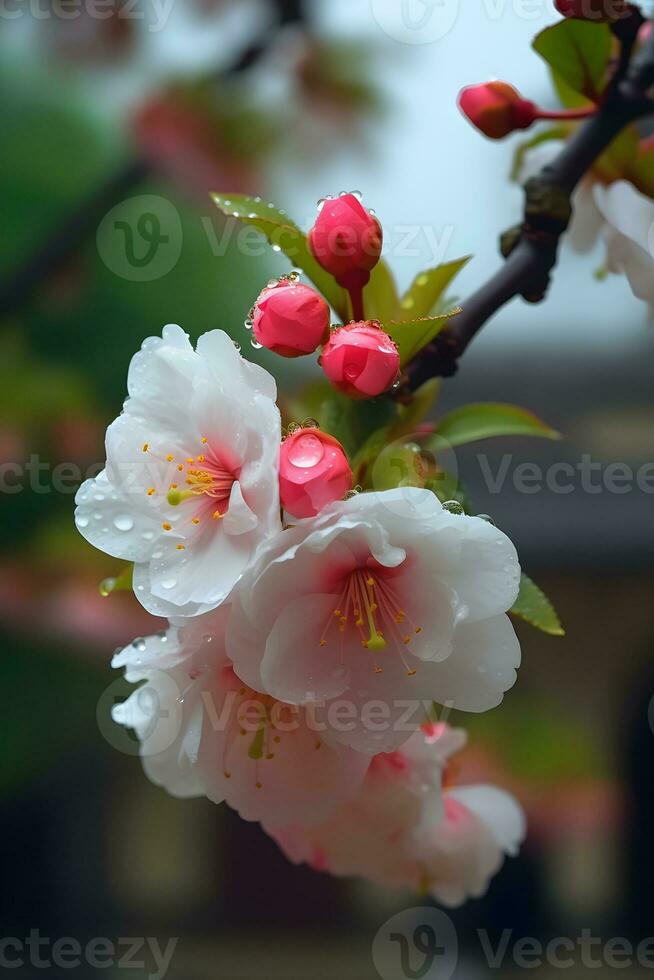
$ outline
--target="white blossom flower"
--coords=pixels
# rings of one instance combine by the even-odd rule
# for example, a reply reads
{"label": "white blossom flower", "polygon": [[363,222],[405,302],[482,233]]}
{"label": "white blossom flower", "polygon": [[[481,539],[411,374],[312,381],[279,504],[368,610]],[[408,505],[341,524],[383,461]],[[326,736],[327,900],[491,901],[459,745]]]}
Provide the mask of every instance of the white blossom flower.
{"label": "white blossom flower", "polygon": [[277,466],[281,436],[275,381],[265,370],[243,359],[226,333],[216,330],[202,335],[195,350],[179,326],[164,327],[163,338],[148,338],[132,360],[128,377],[128,393],[123,412],[109,427],[106,438],[107,466],[97,478],[84,482],[77,495],[76,526],[97,549],[134,564],[134,584],[137,597],[151,613],[161,616],[193,615],[207,611],[227,598],[260,541],[280,528]]}
{"label": "white blossom flower", "polygon": [[[328,737],[372,754],[402,745],[426,714],[407,710],[434,701],[477,713],[496,706],[515,681],[521,650],[506,612],[517,598],[520,570],[514,546],[500,530],[482,519],[449,514],[429,490],[406,488],[375,493],[365,493],[325,508],[317,518],[305,521],[262,544],[235,597],[227,633],[227,650],[238,674],[252,687],[288,703],[306,705],[342,699],[353,715],[347,725],[331,726]],[[372,704],[381,706],[372,724],[369,709]]]}
{"label": "white blossom flower", "polygon": [[113,711],[114,720],[137,731],[144,768],[150,779],[176,796],[206,796],[217,803],[225,801],[247,820],[269,819],[280,822],[299,820],[308,823],[325,819],[338,805],[358,792],[370,762],[369,757],[342,746],[331,746],[323,741],[319,726],[307,710],[280,703],[246,686],[236,675],[224,648],[224,627],[230,608],[225,604],[213,612],[186,621],[185,625],[145,639],[140,638],[113,658],[113,667],[124,667],[126,679],[131,683],[146,682]]}
{"label": "white blossom flower", "polygon": [[595,202],[605,222],[603,234],[607,252],[607,267],[611,272],[625,275],[635,296],[654,307],[654,201],[639,192],[629,181],[619,180],[607,187],[599,185],[594,188]]}
{"label": "white blossom flower", "polygon": [[465,745],[466,733],[441,725],[427,725],[399,751],[374,757],[361,791],[321,825],[308,827],[296,823],[280,830],[267,820],[263,824],[293,863],[308,863],[316,870],[327,871],[338,876],[362,876],[386,888],[410,888],[428,893],[447,906],[459,906],[469,897],[480,897],[507,855],[516,855],[525,834],[525,819],[521,808],[511,796],[493,786],[454,786],[450,759]]}

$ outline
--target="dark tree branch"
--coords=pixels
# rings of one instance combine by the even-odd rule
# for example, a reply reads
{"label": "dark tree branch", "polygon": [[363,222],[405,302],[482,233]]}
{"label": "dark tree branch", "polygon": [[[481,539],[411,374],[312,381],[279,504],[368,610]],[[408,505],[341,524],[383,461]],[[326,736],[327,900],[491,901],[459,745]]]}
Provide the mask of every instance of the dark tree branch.
{"label": "dark tree branch", "polygon": [[627,125],[649,114],[654,114],[654,102],[648,91],[654,83],[654,31],[636,54],[632,56],[637,31],[644,21],[635,9],[629,18],[617,24],[615,31],[621,42],[621,55],[614,77],[596,114],[578,128],[555,159],[526,183],[524,220],[521,226],[506,233],[502,238],[502,251],[506,259],[504,265],[462,305],[463,309],[450,325],[407,366],[398,397],[404,398],[430,378],[451,376],[456,372],[459,359],[484,324],[503,306],[518,295],[532,303],[543,301],[548,289],[552,270],[556,264],[560,240],[569,225],[572,215],[571,194],[596,160]]}

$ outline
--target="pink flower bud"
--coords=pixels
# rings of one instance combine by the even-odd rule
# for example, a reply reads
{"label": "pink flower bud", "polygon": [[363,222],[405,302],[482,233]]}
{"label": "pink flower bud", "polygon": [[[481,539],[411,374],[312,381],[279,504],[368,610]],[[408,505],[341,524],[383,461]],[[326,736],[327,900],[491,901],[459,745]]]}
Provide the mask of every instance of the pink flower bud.
{"label": "pink flower bud", "polygon": [[353,398],[362,399],[378,396],[391,388],[397,377],[400,367],[400,358],[395,342],[373,321],[350,324],[332,331],[328,342],[323,349],[320,362],[327,377],[335,388]]}
{"label": "pink flower bud", "polygon": [[365,209],[355,194],[343,194],[337,198],[326,200],[313,227],[309,233],[308,242],[311,252],[321,266],[334,276],[339,285],[348,290],[362,288],[368,283],[371,271],[380,259],[383,234],[379,221]]}
{"label": "pink flower bud", "polygon": [[527,129],[538,117],[538,110],[534,103],[521,97],[519,93],[509,84],[499,81],[493,81],[487,83],[469,86],[463,89],[459,95],[458,104],[464,114],[483,134],[492,139],[500,139],[519,129]]}
{"label": "pink flower bud", "polygon": [[279,469],[281,504],[292,517],[305,518],[316,516],[326,505],[342,498],[352,487],[353,477],[346,454],[338,440],[315,428],[303,428],[288,436],[281,445]]}
{"label": "pink flower bud", "polygon": [[263,290],[255,303],[252,315],[252,330],[257,343],[284,357],[297,357],[314,352],[329,337],[330,310],[326,301],[312,288],[289,279],[283,279],[278,283]]}
{"label": "pink flower bud", "polygon": [[624,16],[628,11],[629,4],[624,0],[555,0],[555,7],[562,16],[569,18],[585,19],[595,21],[607,21],[616,20]]}

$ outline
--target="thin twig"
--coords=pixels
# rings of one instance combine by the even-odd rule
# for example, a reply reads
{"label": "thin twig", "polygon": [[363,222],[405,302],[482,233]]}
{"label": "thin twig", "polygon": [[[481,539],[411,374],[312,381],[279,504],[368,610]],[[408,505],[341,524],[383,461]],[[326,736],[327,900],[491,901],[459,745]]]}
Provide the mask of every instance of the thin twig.
{"label": "thin twig", "polygon": [[633,53],[637,33],[644,20],[635,10],[630,20],[621,22],[615,33],[621,41],[621,55],[615,74],[595,115],[577,128],[557,157],[525,184],[525,207],[523,225],[503,235],[502,250],[506,257],[504,265],[476,292],[462,304],[463,310],[439,336],[408,365],[397,397],[404,398],[430,378],[451,376],[456,372],[459,359],[479,331],[500,308],[518,295],[533,303],[543,301],[548,289],[552,270],[556,264],[560,240],[572,218],[571,195],[597,159],[627,125],[649,114],[654,114],[654,101],[647,92],[654,83],[654,29],[639,51]]}

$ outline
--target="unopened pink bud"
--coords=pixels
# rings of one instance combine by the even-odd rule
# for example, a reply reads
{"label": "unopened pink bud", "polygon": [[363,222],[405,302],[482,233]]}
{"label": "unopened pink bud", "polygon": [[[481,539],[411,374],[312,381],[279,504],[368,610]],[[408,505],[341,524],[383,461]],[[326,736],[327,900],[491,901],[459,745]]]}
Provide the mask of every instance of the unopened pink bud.
{"label": "unopened pink bud", "polygon": [[284,278],[278,283],[264,289],[256,301],[252,315],[252,326],[254,337],[257,343],[285,357],[296,357],[312,353],[329,337],[330,310],[326,301],[311,287]]}
{"label": "unopened pink bud", "polygon": [[335,388],[353,398],[360,399],[375,397],[389,390],[397,378],[400,367],[400,357],[395,343],[374,320],[347,325],[332,331],[328,342],[323,349],[320,362],[327,377]]}
{"label": "unopened pink bud", "polygon": [[320,265],[333,276],[342,287],[348,290],[362,288],[368,283],[371,271],[378,262],[381,255],[383,233],[379,221],[365,209],[355,194],[345,194],[324,202],[318,217],[308,236],[308,244],[313,255]]}
{"label": "unopened pink bud", "polygon": [[596,22],[617,20],[624,16],[628,11],[629,4],[624,0],[555,0],[555,6],[558,12],[565,17],[571,18],[591,20]]}
{"label": "unopened pink bud", "polygon": [[281,503],[286,512],[296,518],[306,518],[315,516],[327,505],[342,498],[352,488],[353,476],[345,451],[336,439],[316,428],[303,428],[288,436],[282,444],[280,452],[279,474]]}
{"label": "unopened pink bud", "polygon": [[529,128],[538,117],[538,110],[534,103],[525,99],[509,84],[501,81],[493,81],[487,83],[469,86],[463,89],[459,96],[458,103],[461,110],[474,126],[491,139],[500,139],[517,130]]}

